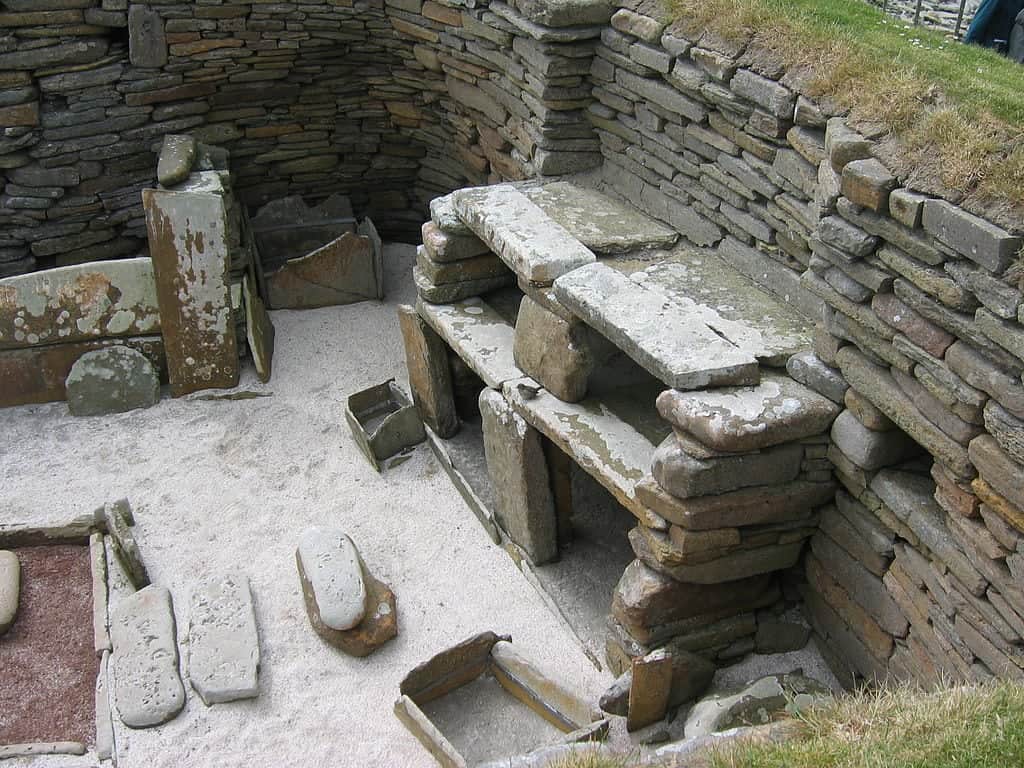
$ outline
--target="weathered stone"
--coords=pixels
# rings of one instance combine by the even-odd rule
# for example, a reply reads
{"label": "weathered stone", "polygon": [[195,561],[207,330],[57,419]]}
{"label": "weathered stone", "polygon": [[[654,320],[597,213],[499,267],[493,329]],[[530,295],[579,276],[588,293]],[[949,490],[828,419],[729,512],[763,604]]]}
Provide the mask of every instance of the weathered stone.
{"label": "weathered stone", "polygon": [[838,216],[827,216],[818,223],[817,236],[825,243],[849,254],[851,259],[864,257],[873,253],[879,243],[879,238],[869,234]]}
{"label": "weathered stone", "polygon": [[969,344],[958,340],[948,348],[944,359],[950,369],[971,385],[987,393],[1009,412],[1019,418],[1024,418],[1024,387],[1018,380],[994,363],[985,355],[979,352]]}
{"label": "weathered stone", "polygon": [[[860,645],[873,659],[880,660],[887,659],[891,653],[894,645],[892,635],[881,627],[878,623],[851,595],[846,588],[831,575],[831,570],[826,567],[810,552],[806,558],[806,573],[808,582],[818,600],[825,603],[844,624],[854,628]],[[808,609],[812,607],[813,601],[809,601]]]}
{"label": "weathered stone", "polygon": [[178,672],[178,655],[174,616],[170,592],[163,587],[151,585],[122,599],[113,609],[111,617],[111,636],[114,650],[112,658],[115,702],[122,721],[130,728],[142,728],[162,724],[174,718],[185,704],[185,691]]}
{"label": "weathered stone", "polygon": [[434,284],[421,271],[417,265],[413,267],[413,277],[418,295],[422,301],[431,304],[453,304],[473,299],[516,283],[516,278],[515,274],[506,269],[506,274],[496,277],[442,284]]}
{"label": "weathered stone", "polygon": [[865,397],[856,390],[851,387],[847,391],[844,397],[844,404],[865,427],[876,431],[887,431],[897,428],[894,423]]}
{"label": "weathered stone", "polygon": [[526,374],[534,378],[556,397],[567,402],[577,402],[585,397],[588,377],[596,362],[591,351],[590,333],[584,324],[567,322],[526,296],[521,303],[516,323],[514,350],[515,362]]}
{"label": "weathered stone", "polygon": [[417,306],[418,313],[490,388],[500,388],[505,381],[522,378],[524,374],[515,363],[513,355],[514,339],[514,328],[504,317],[479,298],[472,298],[442,306],[420,302]]}
{"label": "weathered stone", "polygon": [[321,625],[330,630],[349,630],[358,625],[372,607],[369,603],[368,592],[364,579],[364,570],[361,558],[352,540],[337,529],[310,528],[303,533],[296,551],[296,557],[304,592],[308,593],[307,608],[314,626]]}
{"label": "weathered stone", "polygon": [[170,192],[147,189],[142,191],[172,392],[176,397],[209,387],[234,387],[239,380],[239,364],[228,280],[229,260],[227,215],[222,198],[219,194],[191,192]]}
{"label": "weathered stone", "polygon": [[371,239],[346,231],[342,236],[299,258],[289,260],[279,269],[266,276],[268,301],[272,309],[293,308],[311,308],[340,305],[381,298],[383,294],[383,276],[378,268],[377,259]]}
{"label": "weathered stone", "polygon": [[671,655],[662,648],[642,657],[634,658],[632,666],[632,683],[629,690],[627,720],[627,731],[633,732],[663,719],[667,710],[671,689],[673,673]]}
{"label": "weathered stone", "polygon": [[760,611],[757,617],[757,632],[755,636],[755,645],[758,653],[765,654],[783,653],[793,651],[799,651],[805,647],[810,637],[811,629],[803,618],[789,615],[777,616],[769,611]]}
{"label": "weathered stone", "polygon": [[100,509],[96,511],[96,518],[102,520],[110,537],[114,552],[135,589],[142,589],[151,583],[136,540],[132,528],[134,520],[129,501],[125,498],[111,503],[107,503]]}
{"label": "weathered stone", "polygon": [[[676,707],[694,699],[706,690],[714,677],[715,665],[700,656],[670,644],[667,650],[671,654],[672,670],[671,686],[668,701],[668,708]],[[602,696],[599,704],[602,710],[608,713],[625,717],[628,711],[628,704],[633,674],[631,668],[618,677]]]}
{"label": "weathered stone", "polygon": [[897,184],[896,178],[877,159],[854,160],[848,163],[842,168],[842,194],[853,203],[879,213],[888,213],[890,194]]}
{"label": "weathered stone", "polygon": [[14,623],[18,609],[21,583],[20,563],[16,554],[10,551],[0,551],[0,638],[4,635]]}
{"label": "weathered stone", "polygon": [[763,77],[747,69],[738,69],[729,84],[730,89],[735,93],[759,105],[771,114],[781,118],[792,118],[795,106],[796,98],[792,91],[781,84]]}
{"label": "weathered stone", "polygon": [[515,412],[499,392],[485,388],[479,398],[487,466],[495,492],[495,514],[502,527],[513,541],[523,548],[533,563],[539,565],[558,557],[557,520],[541,435]]}
{"label": "weathered stone", "polygon": [[988,435],[982,435],[971,441],[969,448],[970,457],[984,481],[1019,510],[1024,510],[1024,473],[1020,464],[1016,463],[1000,446],[996,439]]}
{"label": "weathered stone", "polygon": [[160,399],[160,386],[158,373],[148,358],[141,353],[126,346],[113,346],[85,353],[73,365],[65,383],[65,387],[69,410],[73,415],[81,417],[114,414],[155,405]]}
{"label": "weathered stone", "polygon": [[260,656],[256,619],[248,578],[240,571],[222,576],[203,579],[194,589],[190,606],[190,620],[188,638],[188,666],[190,683],[207,705],[258,696],[258,676]]}
{"label": "weathered stone", "polygon": [[702,460],[696,459],[683,452],[674,437],[668,437],[656,450],[652,463],[652,473],[661,486],[671,494],[680,498],[690,498],[724,493],[753,486],[782,484],[794,480],[799,472],[803,451],[801,446],[792,444],[777,446],[758,453]]}
{"label": "weathered stone", "polygon": [[446,345],[431,327],[426,324],[413,307],[401,304],[398,309],[399,322],[404,342],[408,375],[413,398],[421,417],[428,426],[442,438],[452,437],[459,430],[459,420],[456,412]]}
{"label": "weathered stone", "polygon": [[439,229],[446,234],[461,236],[475,236],[473,232],[469,227],[460,217],[456,210],[454,202],[455,192],[432,199],[429,205],[432,223]]}
{"label": "weathered stone", "polygon": [[141,5],[132,5],[128,11],[129,55],[131,64],[137,67],[159,68],[164,66],[168,59],[168,49],[163,20],[157,10]]}
{"label": "weathered stone", "polygon": [[548,217],[540,208],[512,186],[497,185],[489,187],[460,190],[455,193],[454,204],[459,215],[479,237],[517,273],[537,284],[549,284],[560,275],[595,260],[594,254],[577,241],[565,228]]}
{"label": "weathered stone", "polygon": [[653,18],[623,8],[618,10],[611,16],[610,23],[614,29],[653,44],[659,42],[663,31],[665,27],[664,23]]}
{"label": "weathered stone", "polygon": [[439,286],[447,284],[486,280],[512,274],[500,258],[490,253],[450,262],[434,262],[424,246],[418,246],[416,253],[416,266],[420,274],[433,284]]}
{"label": "weathered stone", "polygon": [[44,344],[67,343],[103,337],[129,336],[159,332],[161,325],[152,265],[148,258],[135,258],[111,262],[62,267],[33,274],[0,279],[0,349],[20,348]]}
{"label": "weathered stone", "polygon": [[889,212],[893,219],[910,228],[916,228],[920,226],[924,203],[928,198],[924,195],[919,194],[906,189],[901,188],[892,191],[889,198]]}
{"label": "weathered stone", "polygon": [[921,316],[893,294],[889,293],[879,293],[874,296],[871,303],[872,308],[879,317],[895,329],[903,333],[915,343],[934,356],[941,358],[948,347],[956,340],[954,336]]}
{"label": "weathered stone", "polygon": [[824,363],[815,353],[809,351],[799,353],[790,358],[786,367],[787,373],[797,381],[829,399],[835,403],[842,403],[849,386],[838,371]]}
{"label": "weathered stone", "polygon": [[1024,326],[1014,321],[1004,320],[985,308],[979,308],[976,312],[975,319],[977,326],[982,333],[1011,354],[1016,360],[1024,362]]}
{"label": "weathered stone", "polygon": [[925,231],[971,260],[992,272],[999,273],[1005,271],[1024,242],[1022,238],[1011,235],[1001,228],[967,212],[950,202],[939,199],[929,199],[924,204],[922,222]]}
{"label": "weathered stone", "polygon": [[1024,421],[1012,415],[994,401],[989,401],[986,405],[984,411],[985,428],[992,435],[1009,457],[1016,461],[1019,465],[1024,465]]}
{"label": "weathered stone", "polygon": [[658,397],[657,406],[663,418],[688,433],[715,451],[741,453],[796,440],[824,432],[840,410],[833,403],[789,378],[778,374],[765,373],[757,386],[720,389],[692,392],[667,391]]}
{"label": "weathered stone", "polygon": [[920,448],[911,438],[899,431],[880,432],[868,429],[850,411],[844,411],[835,421],[832,427],[831,436],[833,443],[853,462],[864,469],[870,471],[898,463],[920,452]]}
{"label": "weathered stone", "polygon": [[688,714],[684,728],[686,739],[698,738],[734,727],[768,723],[784,711],[793,714],[819,703],[830,697],[829,689],[817,682],[798,673],[782,675],[773,675],[761,678],[735,693],[714,695],[698,702]]}
{"label": "weathered stone", "polygon": [[683,499],[670,495],[654,478],[648,477],[636,485],[636,493],[639,501],[673,524],[689,530],[710,530],[789,521],[808,517],[811,509],[829,501],[835,493],[835,486],[830,482],[813,483],[800,480],[771,486],[759,486],[717,495]]}
{"label": "weathered stone", "polygon": [[470,234],[466,235],[453,234],[440,228],[436,223],[430,221],[423,224],[421,231],[424,247],[429,257],[434,261],[443,263],[471,258],[488,253],[490,249],[486,244],[474,235]]}
{"label": "weathered stone", "polygon": [[945,403],[937,398],[915,378],[893,368],[892,376],[902,391],[913,401],[920,412],[930,421],[956,442],[965,446],[975,437],[984,431],[981,427],[963,420]]}
{"label": "weathered stone", "polygon": [[[876,576],[883,577],[892,559],[892,537],[883,538],[878,542],[873,542],[865,538],[860,529],[851,523],[849,519],[838,511],[837,507],[831,505],[822,510],[820,527],[822,531],[837,543]],[[862,523],[870,519],[870,513],[854,518]],[[874,546],[880,542],[882,547],[887,547],[887,553],[879,553]],[[876,523],[872,532],[881,535],[881,526]],[[857,508],[851,504],[847,504],[846,509]]]}
{"label": "weathered stone", "polygon": [[159,155],[157,169],[157,176],[159,183],[165,187],[173,187],[186,179],[190,173],[196,160],[197,150],[196,140],[192,136],[168,134],[164,136],[163,142]]}
{"label": "weathered stone", "polygon": [[594,264],[575,270],[555,282],[555,294],[559,301],[622,349],[641,365],[670,386],[680,389],[697,389],[709,386],[755,383],[759,374],[753,356],[724,341],[707,326],[700,312],[670,301],[660,292],[647,289],[620,272],[603,264]]}
{"label": "weathered stone", "polygon": [[859,134],[848,128],[843,118],[830,118],[827,123],[825,142],[831,164],[836,172],[841,173],[848,162],[870,158],[871,142]]}

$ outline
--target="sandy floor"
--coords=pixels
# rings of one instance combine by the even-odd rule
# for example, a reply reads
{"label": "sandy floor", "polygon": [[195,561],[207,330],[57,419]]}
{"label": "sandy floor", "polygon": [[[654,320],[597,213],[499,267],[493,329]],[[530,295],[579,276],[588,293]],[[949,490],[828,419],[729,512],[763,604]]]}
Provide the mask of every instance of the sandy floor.
{"label": "sandy floor", "polygon": [[[506,555],[492,544],[424,445],[403,465],[378,476],[357,450],[342,416],[345,395],[394,376],[404,379],[404,358],[394,305],[415,299],[410,282],[411,248],[388,248],[388,301],[312,311],[273,313],[278,338],[273,381],[264,389],[248,370],[242,387],[273,392],[270,397],[238,401],[164,400],[155,408],[108,418],[73,419],[63,403],[5,410],[0,415],[4,436],[0,449],[1,519],[60,522],[120,496],[129,496],[137,518],[136,534],[154,582],[167,586],[174,596],[180,642],[186,638],[190,592],[197,575],[240,566],[249,573],[257,606],[263,661],[259,699],[207,708],[191,690],[185,711],[171,723],[146,731],[117,730],[120,765],[135,768],[203,766],[304,766],[434,766],[433,760],[391,713],[401,679],[414,665],[463,638],[488,628],[506,634],[544,669],[596,700],[609,678],[597,672]],[[294,545],[303,528],[315,524],[340,526],[354,538],[370,568],[397,591],[400,636],[368,659],[353,659],[323,644],[308,626],[294,563]],[[81,759],[44,758],[46,766],[88,765]]]}

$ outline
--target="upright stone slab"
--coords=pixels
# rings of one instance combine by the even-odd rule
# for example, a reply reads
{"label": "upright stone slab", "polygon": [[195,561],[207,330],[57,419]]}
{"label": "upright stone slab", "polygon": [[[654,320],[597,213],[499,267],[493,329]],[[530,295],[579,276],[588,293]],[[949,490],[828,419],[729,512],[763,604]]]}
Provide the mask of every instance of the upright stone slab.
{"label": "upright stone slab", "polygon": [[287,261],[282,267],[266,276],[269,306],[274,309],[289,308],[314,308],[347,304],[380,298],[380,277],[375,252],[370,238],[347,232],[340,237],[301,257]]}
{"label": "upright stone slab", "polygon": [[113,645],[114,698],[118,712],[125,725],[131,728],[143,728],[158,725],[173,719],[185,704],[185,691],[179,675],[175,622],[171,597],[168,589],[152,585],[123,598],[111,614],[111,637]]}
{"label": "upright stone slab", "polygon": [[458,216],[516,273],[539,285],[548,285],[557,277],[578,267],[595,261],[594,253],[584,246],[562,226],[554,221],[535,204],[512,186],[504,184],[456,191],[453,200]]}
{"label": "upright stone slab", "polygon": [[522,299],[515,327],[514,357],[517,364],[525,373],[535,379],[560,400],[577,403],[586,396],[588,377],[594,366],[588,329],[581,321],[568,322],[527,296]]}
{"label": "upright stone slab", "polygon": [[96,340],[102,338],[152,334],[160,332],[160,318],[152,262],[146,257],[68,266],[0,279],[0,350]]}
{"label": "upright stone slab", "polygon": [[167,43],[163,20],[157,10],[147,6],[133,3],[128,12],[129,56],[131,64],[137,67],[156,68],[164,66],[168,59]]}
{"label": "upright stone slab", "polygon": [[759,385],[692,392],[666,391],[659,396],[657,403],[659,413],[667,420],[713,450],[725,452],[745,452],[792,441],[825,432],[840,410],[833,402],[783,375],[766,372]]}
{"label": "upright stone slab", "polygon": [[223,198],[216,194],[197,192],[174,192],[146,189],[143,196],[172,393],[177,396],[212,387],[233,388],[239,381],[239,361],[228,279],[230,260],[227,241],[228,223]]}
{"label": "upright stone slab", "polygon": [[150,580],[131,526],[135,523],[127,498],[105,504],[95,517],[103,519],[115,553],[135,588],[140,589],[150,584]]}
{"label": "upright stone slab", "polygon": [[192,595],[188,653],[190,683],[207,705],[258,696],[258,678],[260,655],[256,619],[248,578],[241,571],[205,579],[196,587]]}
{"label": "upright stone slab", "polygon": [[401,304],[398,309],[399,322],[404,344],[409,380],[413,398],[422,419],[441,438],[451,438],[459,430],[459,420],[456,411],[446,345],[433,329],[421,318],[413,307]]}
{"label": "upright stone slab", "polygon": [[557,280],[554,287],[557,299],[583,320],[613,342],[644,368],[670,386],[680,389],[699,389],[711,386],[754,384],[759,380],[758,365],[754,355],[726,341],[709,327],[698,310],[674,302],[661,292],[647,289],[620,272],[604,264],[592,264],[575,270]]}
{"label": "upright stone slab", "polygon": [[627,729],[630,733],[665,718],[672,686],[673,668],[671,655],[663,649],[658,649],[645,656],[634,659],[632,665],[632,683],[630,687],[628,702]]}
{"label": "upright stone slab", "polygon": [[542,564],[558,557],[556,512],[551,490],[541,435],[513,410],[500,392],[485,388],[479,398],[487,466],[495,490],[497,519],[512,540],[524,549],[534,564]]}
{"label": "upright stone slab", "polygon": [[16,554],[9,551],[0,551],[0,638],[8,631],[14,622],[18,607],[20,591],[20,564]]}
{"label": "upright stone slab", "polygon": [[113,414],[154,406],[160,400],[160,385],[158,373],[148,358],[140,352],[125,346],[113,346],[105,349],[87,352],[74,363],[65,383],[66,394],[70,413],[80,417]]}

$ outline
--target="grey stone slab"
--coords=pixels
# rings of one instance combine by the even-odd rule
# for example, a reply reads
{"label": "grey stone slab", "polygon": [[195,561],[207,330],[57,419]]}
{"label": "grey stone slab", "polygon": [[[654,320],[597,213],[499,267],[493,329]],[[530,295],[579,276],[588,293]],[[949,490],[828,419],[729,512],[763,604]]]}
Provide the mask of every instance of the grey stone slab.
{"label": "grey stone slab", "polygon": [[466,237],[473,236],[473,232],[465,222],[459,217],[454,204],[454,192],[443,196],[434,198],[429,205],[432,222],[438,229],[447,234]]}
{"label": "grey stone slab", "polygon": [[6,633],[13,624],[17,613],[19,602],[21,578],[20,571],[20,563],[15,553],[8,551],[0,551],[0,636]]}
{"label": "grey stone slab", "polygon": [[321,621],[330,629],[347,630],[356,626],[363,620],[368,608],[368,595],[360,556],[352,540],[340,530],[328,528],[309,528],[302,534],[296,552],[298,563],[310,583]]}
{"label": "grey stone slab", "polygon": [[453,283],[435,284],[422,272],[418,266],[413,266],[413,277],[418,296],[424,301],[433,304],[451,304],[483,295],[515,283],[516,277],[513,272],[506,270],[507,274],[497,277],[462,281]]}
{"label": "grey stone slab", "polygon": [[260,663],[260,653],[255,612],[248,578],[242,572],[233,572],[225,575],[205,578],[194,589],[190,606],[188,658],[188,674],[191,685],[207,705],[258,696],[258,675]]}
{"label": "grey stone slab", "polygon": [[164,137],[157,164],[157,178],[160,184],[165,187],[172,187],[187,179],[196,160],[197,150],[197,142],[193,137],[186,135],[169,134]]}
{"label": "grey stone slab", "polygon": [[131,526],[134,522],[128,500],[123,499],[104,505],[101,510],[97,510],[96,517],[103,519],[115,553],[136,589],[141,589],[149,584],[150,580]]}
{"label": "grey stone slab", "polygon": [[446,345],[438,335],[416,312],[415,308],[401,304],[398,309],[399,323],[403,338],[410,386],[414,402],[421,417],[428,426],[442,438],[449,438],[459,430],[459,421],[456,411]]}
{"label": "grey stone slab", "polygon": [[849,387],[840,372],[826,364],[812,351],[805,351],[792,356],[787,363],[786,370],[797,381],[836,403],[843,403],[847,391]]}
{"label": "grey stone slab", "polygon": [[1007,268],[1024,241],[1021,237],[1014,237],[1001,228],[967,212],[952,203],[939,199],[929,199],[924,202],[922,225],[925,231],[966,257],[993,272],[1000,273]]}
{"label": "grey stone slab", "polygon": [[500,388],[505,381],[521,378],[525,375],[515,363],[513,354],[514,344],[514,327],[491,307],[479,298],[472,298],[450,304],[438,305],[419,302],[416,311],[445,341],[474,372],[491,388]]}
{"label": "grey stone slab", "polygon": [[549,284],[558,276],[595,260],[594,254],[540,208],[512,186],[504,184],[487,187],[471,188],[457,191],[454,195],[455,208],[461,219],[516,273],[537,284]]}
{"label": "grey stone slab", "polygon": [[585,397],[588,378],[596,362],[590,338],[597,335],[575,317],[571,323],[527,296],[522,300],[516,322],[514,352],[515,361],[522,369],[558,398],[568,402],[577,402]]}
{"label": "grey stone slab", "polygon": [[152,585],[123,598],[111,614],[111,634],[114,650],[112,660],[114,701],[123,723],[130,728],[142,728],[162,724],[174,718],[185,705],[185,693],[178,669],[178,655],[174,614],[170,592],[164,587]]}
{"label": "grey stone slab", "polygon": [[536,566],[558,558],[557,520],[541,435],[515,412],[500,392],[487,388],[481,394],[479,400],[487,467],[494,488],[496,505],[495,514],[502,527],[516,544],[522,547]]}
{"label": "grey stone slab", "polygon": [[728,388],[692,392],[666,391],[659,396],[657,405],[662,417],[714,450],[741,453],[824,433],[840,410],[837,405],[786,376],[774,373],[765,373],[757,386]]}
{"label": "grey stone slab", "polygon": [[546,185],[523,189],[523,193],[553,220],[564,227],[571,235],[596,254],[617,254],[648,247],[665,248],[674,244],[678,236],[673,230],[648,217],[634,208],[595,191],[567,182],[555,182]]}
{"label": "grey stone slab", "polygon": [[159,332],[161,325],[152,264],[149,258],[133,258],[116,261],[69,266],[0,279],[0,349],[21,348],[37,345],[83,341],[104,337],[129,336]]}
{"label": "grey stone slab", "polygon": [[594,264],[576,270],[555,281],[555,294],[559,301],[620,348],[653,375],[676,389],[699,389],[709,386],[757,383],[759,373],[756,360],[753,355],[723,339],[708,326],[701,308],[674,301],[665,293],[604,264]]}
{"label": "grey stone slab", "polygon": [[656,446],[670,429],[658,416],[652,405],[658,389],[651,387],[625,387],[605,392],[593,393],[579,403],[565,403],[542,389],[538,389],[535,382],[529,378],[518,381],[509,381],[504,386],[503,393],[516,412],[553,442],[614,495],[619,502],[643,519],[644,511],[636,499],[635,486],[646,474]]}
{"label": "grey stone slab", "polygon": [[673,435],[661,443],[654,455],[651,467],[653,476],[666,491],[680,499],[721,494],[749,487],[787,483],[795,479],[799,473],[804,449],[798,444],[781,445],[756,453],[700,460],[685,453]]}
{"label": "grey stone slab", "polygon": [[111,760],[115,750],[115,739],[113,723],[113,717],[110,704],[110,648],[102,650],[95,687],[96,755],[100,761]]}
{"label": "grey stone slab", "polygon": [[844,410],[832,425],[831,436],[834,445],[848,458],[859,467],[871,471],[895,464],[920,453],[920,448],[909,436],[898,430],[880,432],[871,430],[862,424],[850,410]]}
{"label": "grey stone slab", "polygon": [[72,415],[81,417],[114,414],[155,405],[160,399],[160,385],[158,371],[144,354],[126,346],[119,345],[85,353],[74,363],[65,382],[66,395],[69,409]]}
{"label": "grey stone slab", "polygon": [[133,4],[128,12],[129,58],[132,64],[137,67],[157,68],[166,65],[168,58],[168,51],[163,19],[157,10],[143,5]]}
{"label": "grey stone slab", "polygon": [[103,533],[95,532],[90,535],[90,563],[93,605],[93,621],[94,649],[98,656],[111,649],[108,616],[108,573]]}

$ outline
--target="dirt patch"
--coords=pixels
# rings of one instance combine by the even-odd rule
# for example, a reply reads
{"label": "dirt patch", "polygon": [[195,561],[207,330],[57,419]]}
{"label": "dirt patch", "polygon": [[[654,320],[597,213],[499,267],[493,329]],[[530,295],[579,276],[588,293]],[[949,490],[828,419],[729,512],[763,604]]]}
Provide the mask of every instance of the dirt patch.
{"label": "dirt patch", "polygon": [[99,663],[94,651],[91,578],[88,546],[54,545],[14,549],[21,565],[22,588],[19,609],[14,625],[0,640],[0,745],[31,742],[76,741],[90,746],[95,740],[94,692]]}

